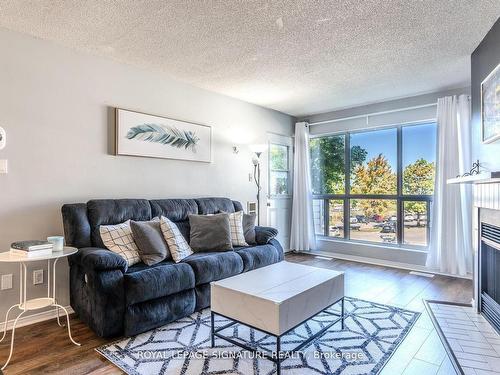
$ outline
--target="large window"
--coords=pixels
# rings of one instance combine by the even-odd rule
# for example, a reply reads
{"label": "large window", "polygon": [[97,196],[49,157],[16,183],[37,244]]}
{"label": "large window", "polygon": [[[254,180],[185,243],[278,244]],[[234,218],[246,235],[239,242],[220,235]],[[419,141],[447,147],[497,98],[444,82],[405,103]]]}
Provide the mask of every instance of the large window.
{"label": "large window", "polygon": [[429,242],[430,211],[434,189],[436,148],[436,123],[431,123],[412,125],[401,125],[379,130],[351,132],[314,138],[310,142],[312,185],[314,197],[313,206],[316,234],[338,239],[386,244],[392,246],[417,247],[422,249],[426,248]]}

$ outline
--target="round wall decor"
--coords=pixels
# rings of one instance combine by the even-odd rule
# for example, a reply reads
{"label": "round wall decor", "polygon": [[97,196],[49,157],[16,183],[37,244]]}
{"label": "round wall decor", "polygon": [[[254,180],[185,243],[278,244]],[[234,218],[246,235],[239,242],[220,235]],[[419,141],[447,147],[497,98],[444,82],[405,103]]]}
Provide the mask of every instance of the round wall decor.
{"label": "round wall decor", "polygon": [[6,134],[5,130],[1,127],[0,128],[0,150],[4,148],[6,144]]}

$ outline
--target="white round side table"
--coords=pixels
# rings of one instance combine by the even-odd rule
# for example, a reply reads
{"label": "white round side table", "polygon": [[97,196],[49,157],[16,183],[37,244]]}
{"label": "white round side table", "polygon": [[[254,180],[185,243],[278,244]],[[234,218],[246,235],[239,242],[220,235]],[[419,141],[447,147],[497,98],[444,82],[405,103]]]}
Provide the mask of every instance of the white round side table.
{"label": "white round side table", "polygon": [[[79,249],[72,247],[64,247],[62,251],[54,251],[50,254],[46,254],[41,256],[30,257],[26,257],[8,252],[0,253],[0,262],[11,263],[19,263],[20,275],[19,289],[20,287],[19,303],[12,306],[7,310],[4,326],[4,331],[0,342],[2,342],[6,336],[7,330],[7,325],[9,313],[16,307],[21,311],[13,323],[9,357],[1,370],[5,369],[10,361],[13,352],[15,331],[18,320],[25,312],[48,307],[55,307],[57,314],[57,323],[62,326],[59,319],[59,308],[65,312],[67,321],[68,335],[72,343],[78,346],[82,345],[74,340],[71,335],[69,315],[65,307],[58,304],[56,298],[56,264],[59,259],[76,253]],[[47,297],[36,298],[32,299],[27,299],[26,287],[27,285],[27,262],[47,261],[48,270],[47,287]]]}

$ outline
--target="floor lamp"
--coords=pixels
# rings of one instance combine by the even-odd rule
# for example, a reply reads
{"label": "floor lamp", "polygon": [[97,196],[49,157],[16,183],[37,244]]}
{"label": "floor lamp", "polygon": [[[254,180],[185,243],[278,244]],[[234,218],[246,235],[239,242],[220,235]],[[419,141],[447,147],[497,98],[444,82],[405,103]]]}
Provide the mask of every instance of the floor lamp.
{"label": "floor lamp", "polygon": [[255,184],[256,184],[257,190],[256,199],[257,197],[257,225],[260,225],[260,196],[261,186],[260,177],[261,173],[260,166],[261,161],[260,157],[264,151],[266,147],[265,145],[252,145],[251,149],[255,155],[252,160],[254,167],[254,171],[253,175]]}

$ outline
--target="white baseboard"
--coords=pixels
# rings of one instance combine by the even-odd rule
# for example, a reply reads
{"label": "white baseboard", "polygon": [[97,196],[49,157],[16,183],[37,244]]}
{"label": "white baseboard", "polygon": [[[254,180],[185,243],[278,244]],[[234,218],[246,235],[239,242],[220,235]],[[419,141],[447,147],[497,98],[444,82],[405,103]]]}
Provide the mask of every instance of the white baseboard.
{"label": "white baseboard", "polygon": [[[45,311],[29,315],[22,316],[18,321],[16,327],[17,328],[33,324],[52,319],[57,317],[55,308],[51,308],[50,310]],[[7,330],[11,330],[13,326],[15,319],[20,313],[19,309],[14,308],[9,315],[15,317],[7,322]],[[59,315],[62,320],[62,324],[66,322],[66,317],[64,311],[60,309]],[[74,313],[74,310],[69,306],[65,307],[69,314]],[[0,329],[3,333],[3,320],[0,323]]]}
{"label": "white baseboard", "polygon": [[439,275],[447,276],[465,279],[472,279],[472,275],[462,276],[454,275],[446,273],[438,272],[429,269],[424,266],[415,265],[411,264],[395,262],[386,260],[382,260],[371,258],[357,256],[323,251],[313,251],[309,252],[303,252],[306,254],[317,255],[334,259],[338,259],[370,264],[414,271],[416,271]]}

